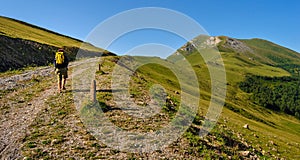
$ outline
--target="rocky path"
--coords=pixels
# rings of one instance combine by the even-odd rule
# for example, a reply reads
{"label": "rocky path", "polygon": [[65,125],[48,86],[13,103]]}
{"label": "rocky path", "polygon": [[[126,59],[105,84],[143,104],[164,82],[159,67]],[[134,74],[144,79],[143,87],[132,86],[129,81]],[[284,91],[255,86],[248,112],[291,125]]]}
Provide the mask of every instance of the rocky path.
{"label": "rocky path", "polygon": [[[20,145],[23,138],[26,137],[28,127],[29,127],[42,110],[48,107],[44,102],[49,96],[55,94],[56,90],[56,85],[52,84],[46,90],[42,92],[36,97],[27,103],[17,103],[8,101],[7,103],[10,103],[9,109],[5,113],[0,115],[1,118],[0,131],[1,138],[0,139],[1,146],[0,147],[0,159],[16,159],[21,157],[20,152]],[[10,96],[12,97],[17,96],[18,93],[12,93]]]}
{"label": "rocky path", "polygon": [[[39,114],[49,106],[45,102],[49,96],[55,95],[57,90],[55,81],[55,77],[53,67],[48,66],[46,67],[42,67],[31,71],[27,71],[24,73],[7,77],[0,78],[0,87],[2,91],[14,89],[16,91],[7,94],[1,97],[0,120],[0,159],[17,159],[21,157],[20,152],[20,145],[28,132],[28,128]],[[74,62],[70,64],[70,67],[73,67],[81,63],[79,62]],[[33,84],[33,83],[29,81],[38,76],[37,82]],[[29,89],[37,86],[37,89]],[[27,99],[31,99],[28,102]]]}

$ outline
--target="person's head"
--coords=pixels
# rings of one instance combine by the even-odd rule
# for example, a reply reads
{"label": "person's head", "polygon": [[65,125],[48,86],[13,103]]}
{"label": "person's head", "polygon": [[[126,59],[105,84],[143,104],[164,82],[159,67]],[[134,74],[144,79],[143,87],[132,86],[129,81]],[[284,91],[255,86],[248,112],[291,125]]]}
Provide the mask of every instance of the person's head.
{"label": "person's head", "polygon": [[63,52],[65,51],[61,48],[57,50],[59,51],[57,52]]}

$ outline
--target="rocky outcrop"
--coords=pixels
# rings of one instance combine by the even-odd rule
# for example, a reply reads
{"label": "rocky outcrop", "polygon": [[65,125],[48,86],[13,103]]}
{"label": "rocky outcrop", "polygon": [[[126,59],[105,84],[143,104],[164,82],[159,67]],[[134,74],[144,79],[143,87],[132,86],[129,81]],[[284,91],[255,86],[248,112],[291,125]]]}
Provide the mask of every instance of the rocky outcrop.
{"label": "rocky outcrop", "polygon": [[17,38],[12,38],[5,36],[1,35],[0,38],[0,71],[5,71],[7,70],[20,68],[31,65],[39,65],[37,66],[45,65],[51,63],[52,60],[53,62],[54,51],[58,48],[51,46],[49,46],[44,44],[40,44],[36,42],[21,39]]}
{"label": "rocky outcrop", "polygon": [[244,53],[253,53],[253,50],[245,44],[242,42],[236,39],[224,36],[200,36],[190,41],[180,48],[182,51],[186,51],[189,53],[193,52],[196,49],[200,50],[202,49],[213,48],[218,47],[219,51],[229,52]]}
{"label": "rocky outcrop", "polygon": [[222,41],[221,43],[218,43],[218,47],[220,51],[230,52],[243,53],[253,53],[254,51],[252,49],[242,42],[236,39],[228,37],[223,36],[219,38],[223,40]]}

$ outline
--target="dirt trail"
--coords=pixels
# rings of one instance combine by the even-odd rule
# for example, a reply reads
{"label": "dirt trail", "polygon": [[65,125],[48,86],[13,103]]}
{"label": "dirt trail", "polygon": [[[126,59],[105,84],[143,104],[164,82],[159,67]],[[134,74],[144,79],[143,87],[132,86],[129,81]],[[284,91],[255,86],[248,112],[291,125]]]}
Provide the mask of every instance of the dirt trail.
{"label": "dirt trail", "polygon": [[49,89],[45,90],[44,92],[40,93],[40,96],[33,99],[29,102],[24,104],[20,107],[17,106],[17,104],[12,104],[7,114],[0,115],[1,119],[0,130],[0,135],[2,135],[0,139],[1,146],[0,147],[0,159],[16,159],[21,157],[19,149],[20,149],[20,144],[23,138],[26,137],[26,133],[27,129],[34,120],[43,109],[48,108],[44,102],[48,96],[55,94],[56,90],[56,86],[52,84]]}
{"label": "dirt trail", "polygon": [[[56,87],[56,83],[51,82],[48,80],[51,84],[46,85],[49,86],[43,91],[37,94],[34,98],[29,101],[21,101],[17,100],[20,96],[19,94],[22,90],[32,86],[28,83],[24,83],[24,81],[28,81],[34,76],[48,77],[55,78],[52,67],[43,67],[33,71],[28,71],[24,73],[17,75],[9,76],[11,77],[0,78],[0,86],[1,90],[17,89],[17,91],[13,92],[7,94],[4,99],[1,99],[0,126],[0,159],[18,159],[22,157],[20,153],[20,146],[23,140],[28,132],[28,128],[34,121],[37,116],[44,110],[48,107],[45,102],[49,96],[56,94],[57,89]],[[69,67],[74,67],[82,62],[72,62]]]}

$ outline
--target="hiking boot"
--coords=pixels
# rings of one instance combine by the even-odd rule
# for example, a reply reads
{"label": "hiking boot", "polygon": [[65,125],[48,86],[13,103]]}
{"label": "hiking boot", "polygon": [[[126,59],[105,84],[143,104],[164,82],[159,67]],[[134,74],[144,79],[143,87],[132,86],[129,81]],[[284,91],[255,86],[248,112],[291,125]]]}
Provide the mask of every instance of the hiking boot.
{"label": "hiking boot", "polygon": [[63,86],[62,90],[66,90],[65,86],[64,88]]}

